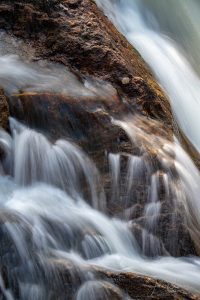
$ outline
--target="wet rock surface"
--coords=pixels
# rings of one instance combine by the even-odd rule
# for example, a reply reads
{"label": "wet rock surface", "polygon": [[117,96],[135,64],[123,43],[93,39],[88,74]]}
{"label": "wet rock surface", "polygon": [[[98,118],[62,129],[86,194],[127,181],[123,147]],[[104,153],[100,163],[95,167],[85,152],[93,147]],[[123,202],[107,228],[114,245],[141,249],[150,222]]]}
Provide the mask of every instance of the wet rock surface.
{"label": "wet rock surface", "polygon": [[[29,286],[29,281],[34,280],[36,286],[38,284],[44,285],[48,288],[48,292],[53,297],[60,300],[69,299],[75,299],[86,284],[88,295],[87,299],[96,300],[102,300],[109,296],[116,300],[123,299],[139,299],[143,300],[150,299],[172,299],[187,300],[191,299],[195,300],[200,298],[191,293],[166,282],[146,276],[126,272],[117,272],[109,270],[96,266],[77,265],[70,260],[55,259],[52,255],[46,262],[40,255],[35,255],[39,249],[35,248],[35,245],[32,239],[34,238],[34,231],[24,219],[17,215],[2,211],[0,215],[0,240],[1,244],[0,255],[0,268],[3,291],[0,287],[0,295],[1,299],[5,299],[5,291],[12,290],[15,299],[21,299],[20,284]],[[22,231],[24,232],[23,244],[27,246],[25,249],[26,259],[19,254],[20,245],[13,245],[13,234]],[[30,268],[33,261],[35,266],[33,277],[29,277]],[[27,274],[25,283],[23,276],[24,272]],[[85,280],[88,276],[88,281]]]}
{"label": "wet rock surface", "polygon": [[[113,299],[139,299],[143,300],[150,299],[178,299],[182,300],[191,299],[199,299],[199,297],[185,291],[179,288],[174,285],[167,283],[161,280],[154,279],[150,277],[146,276],[142,276],[138,274],[113,272],[108,270],[93,266],[91,269],[83,268],[82,271],[89,274],[90,271],[94,272],[95,276],[99,282],[107,280],[107,287],[105,282],[104,286],[109,292]],[[75,267],[69,262],[55,261],[52,265],[58,269],[60,273],[62,279],[66,284],[67,292],[72,284],[74,284],[74,279],[70,274]],[[78,288],[85,283],[80,281],[76,283]],[[69,299],[73,299],[73,289],[71,295]],[[99,299],[97,293],[97,298],[90,298],[93,299]],[[121,293],[119,292],[118,288],[120,289]]]}
{"label": "wet rock surface", "polygon": [[65,65],[82,76],[94,76],[112,83],[127,101],[131,110],[137,110],[154,118],[162,119],[170,128],[171,124],[171,115],[169,103],[140,56],[121,35],[96,6],[94,2],[90,0],[84,0],[72,2],[68,1],[20,1],[7,1],[3,0],[0,5],[0,18],[1,16],[0,28],[17,36],[32,44],[36,52],[37,59],[42,59],[47,58]]}
{"label": "wet rock surface", "polygon": [[[134,185],[132,189],[127,190],[127,177],[131,155],[142,156],[143,152],[137,144],[132,144],[126,133],[119,127],[112,123],[112,118],[116,118],[121,117],[121,113],[127,115],[127,108],[116,94],[110,95],[108,103],[103,97],[89,96],[79,98],[60,94],[44,93],[23,93],[25,94],[13,95],[10,99],[10,113],[23,122],[43,131],[53,140],[60,137],[65,137],[81,146],[85,152],[89,154],[97,166],[101,174],[102,181],[107,197],[107,211],[110,216],[117,216],[127,220],[131,220],[131,224],[130,228],[135,235],[143,253],[148,256],[157,256],[164,255],[182,256],[196,254],[196,250],[185,225],[183,217],[183,208],[181,202],[175,210],[172,199],[173,195],[170,198],[166,197],[162,183],[159,189],[158,194],[162,207],[160,214],[158,218],[156,227],[150,230],[148,225],[152,217],[144,215],[151,184],[150,180],[152,175],[158,172],[161,182],[165,169],[161,166],[154,149],[149,146],[148,152],[144,155],[146,161],[151,171],[143,170],[139,178],[133,180]],[[118,187],[113,187],[111,172],[109,164],[109,153],[123,153],[120,159],[120,165]],[[153,126],[146,122],[137,124],[150,134],[153,132],[167,139],[168,135],[163,124],[160,123]],[[150,249],[157,245],[157,251],[154,252]],[[143,238],[147,239],[146,245],[143,245]]]}
{"label": "wet rock surface", "polygon": [[104,103],[104,99],[93,97],[85,97],[75,98],[64,95],[48,93],[33,93],[31,94],[26,93],[18,95],[13,95],[10,99],[10,111],[11,115],[16,117],[20,120],[35,127],[39,130],[43,130],[51,139],[55,139],[61,137],[69,138],[82,146],[85,151],[91,155],[99,167],[103,169],[105,166],[105,152],[131,151],[132,147],[125,133],[119,128],[112,124],[112,117],[119,116],[119,113],[127,112],[126,108],[123,104],[118,96],[114,97],[109,97],[109,100]]}
{"label": "wet rock surface", "polygon": [[5,95],[3,91],[3,90],[0,89],[0,126],[6,129],[8,126],[8,122],[9,110],[7,100]]}
{"label": "wet rock surface", "polygon": [[[141,154],[137,146],[132,144],[124,131],[112,123],[112,118],[121,118],[126,115],[137,112],[151,119],[159,120],[166,139],[171,140],[172,136],[172,119],[170,107],[168,101],[146,66],[140,56],[116,30],[97,8],[93,1],[86,0],[72,1],[36,1],[32,0],[16,1],[3,0],[0,4],[0,28],[6,30],[6,32],[24,40],[24,44],[30,44],[34,50],[33,61],[47,59],[64,65],[74,72],[81,81],[95,78],[111,83],[115,93],[107,98],[98,95],[77,97],[51,92],[23,92],[12,95],[9,100],[10,115],[43,132],[53,140],[57,138],[64,137],[76,142],[93,158],[101,173],[108,200],[108,214],[118,216],[131,220],[130,226],[142,248],[142,235],[148,222],[143,217],[144,206],[148,191],[149,181],[143,186],[138,185],[137,190],[128,198],[124,192],[124,182],[127,170],[127,158],[130,153],[137,155]],[[121,274],[97,270],[100,280],[107,280],[121,289],[133,299],[198,299],[198,298],[166,283],[142,276],[122,273]],[[163,208],[159,221],[159,229],[155,232],[147,232],[149,239],[153,235],[158,239],[160,250],[157,255],[170,253],[175,256],[197,254],[188,232],[183,223],[180,212],[175,224],[171,224],[171,203],[167,203]],[[125,159],[122,159],[121,182],[122,189],[118,201],[112,196],[108,159],[108,152],[116,153],[121,152],[125,153]],[[0,92],[0,125],[6,128],[7,124],[8,110],[7,104],[4,94]],[[73,299],[75,293],[66,270],[65,276],[62,269],[62,278],[65,284],[68,299]],[[156,155],[152,155],[156,171],[163,171],[161,167],[156,160]],[[170,240],[173,235],[179,243],[172,249]],[[142,249],[144,255],[155,256],[148,249]],[[119,294],[111,289],[112,298],[120,299]],[[65,294],[58,299],[65,299]]]}

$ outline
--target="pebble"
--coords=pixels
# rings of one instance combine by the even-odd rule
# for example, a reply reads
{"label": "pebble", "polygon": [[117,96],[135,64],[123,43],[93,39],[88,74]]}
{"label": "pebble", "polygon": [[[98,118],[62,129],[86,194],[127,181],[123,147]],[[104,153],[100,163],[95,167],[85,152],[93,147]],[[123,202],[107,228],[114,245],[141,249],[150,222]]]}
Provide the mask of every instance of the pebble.
{"label": "pebble", "polygon": [[122,80],[122,84],[127,85],[125,84],[129,84],[130,80],[130,78],[128,77],[123,77]]}

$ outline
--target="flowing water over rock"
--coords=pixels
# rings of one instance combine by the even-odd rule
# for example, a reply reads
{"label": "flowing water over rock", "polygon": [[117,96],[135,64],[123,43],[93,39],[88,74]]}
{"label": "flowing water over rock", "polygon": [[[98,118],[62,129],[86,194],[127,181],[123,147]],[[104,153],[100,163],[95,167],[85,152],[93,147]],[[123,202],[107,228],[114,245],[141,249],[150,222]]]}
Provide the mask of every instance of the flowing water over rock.
{"label": "flowing water over rock", "polygon": [[[166,137],[164,130],[158,121],[131,114],[117,119],[110,115],[110,125],[120,129],[132,145],[133,151],[124,152],[120,151],[104,153],[110,180],[109,193],[104,192],[104,181],[95,163],[81,148],[69,139],[60,139],[56,141],[10,117],[9,122],[9,133],[1,129],[0,134],[0,288],[2,299],[10,300],[15,299],[25,300],[64,299],[91,300],[112,299],[134,299],[129,293],[127,288],[119,285],[119,277],[116,281],[108,274],[133,273],[151,276],[172,283],[196,293],[200,295],[200,260],[198,256],[172,257],[183,237],[179,238],[177,226],[180,216],[183,225],[188,231],[195,242],[196,252],[200,253],[200,206],[199,202],[200,186],[200,174],[192,161],[175,138],[170,142]],[[33,64],[11,54],[6,55],[1,51],[0,62],[0,75],[1,83],[8,95],[22,90],[29,91],[52,91],[74,96],[111,95],[114,89],[94,80],[82,81],[66,69],[45,62]],[[136,1],[104,1],[106,9],[115,7],[113,16],[124,33],[131,31],[128,38],[145,51],[159,45],[158,49],[162,55],[166,54],[164,45],[176,45],[164,37],[145,27],[140,9],[140,4]],[[185,108],[182,104],[181,121],[174,105],[174,109],[178,119],[189,138],[198,146],[198,139],[194,124],[190,127],[185,127],[184,114]],[[180,99],[179,76],[178,77],[173,86],[169,84],[169,89],[163,84],[169,92],[176,86],[176,99]],[[131,27],[127,13],[137,21],[134,25],[134,35],[127,25]],[[150,33],[152,45],[143,47],[140,34],[143,42],[150,36],[145,34]],[[109,201],[115,205],[115,212],[110,216],[107,206]],[[179,68],[168,56],[162,57],[164,63],[170,62],[171,66]],[[168,215],[164,231],[162,217]],[[124,9],[126,21],[118,10]],[[196,76],[186,62],[192,76]],[[190,109],[196,109],[190,101]],[[177,60],[182,66],[183,60]]]}
{"label": "flowing water over rock", "polygon": [[[92,265],[119,271],[127,271],[154,276],[182,286],[196,292],[200,292],[199,283],[200,262],[198,258],[174,258],[169,256],[151,259],[143,256],[131,229],[131,223],[115,218],[111,218],[93,208],[98,206],[96,201],[103,201],[97,195],[96,184],[99,180],[97,171],[94,165],[81,150],[70,142],[62,140],[52,144],[41,134],[27,128],[11,118],[10,122],[11,136],[1,130],[2,163],[1,167],[2,173],[0,180],[1,226],[1,233],[2,245],[1,250],[2,280],[1,289],[7,299],[26,299],[29,293],[29,299],[54,299],[56,294],[61,300],[63,288],[56,266],[59,261],[67,262],[71,285],[77,292],[76,299],[97,299],[93,296],[99,291],[101,299],[110,299],[111,293],[116,293],[119,299],[125,299],[126,295],[105,283],[96,281],[98,277],[93,270]],[[130,161],[127,173],[127,188],[129,192],[134,186],[134,179],[145,181],[140,177],[143,167],[150,171],[151,162],[143,157],[154,142],[154,150],[159,152],[158,159],[165,167],[165,174],[154,173],[150,179],[149,194],[143,215],[149,215],[147,227],[152,234],[152,240],[148,241],[143,235],[144,248],[150,242],[149,246],[155,255],[158,245],[153,237],[162,205],[159,201],[157,194],[162,179],[165,190],[165,198],[172,194],[172,203],[174,210],[178,209],[179,202],[184,205],[183,216],[194,235],[199,239],[199,205],[195,195],[198,191],[199,173],[187,155],[178,144],[170,144],[160,137],[145,133],[144,128],[138,126],[138,120],[134,118],[123,121],[112,120],[117,126],[121,126],[127,133],[133,141],[139,143],[141,147],[141,157],[130,156]],[[117,193],[114,189],[119,179],[119,154],[110,154],[110,165],[113,181],[113,196],[117,197]],[[84,193],[85,183],[92,199],[93,209],[84,199]],[[190,180],[184,181],[189,174],[191,167],[196,177],[191,176]],[[82,172],[83,179],[79,180]],[[11,292],[15,288],[15,295]],[[177,175],[172,174],[177,170]]]}
{"label": "flowing water over rock", "polygon": [[154,72],[158,80],[165,90],[170,99],[174,115],[180,127],[196,148],[200,151],[200,136],[199,131],[200,125],[199,121],[200,103],[200,80],[198,75],[200,71],[199,64],[199,47],[200,43],[199,28],[200,5],[198,1],[192,0],[191,1],[183,0],[174,1],[154,0],[151,1],[147,0],[96,0],[96,2],[112,20],[119,29],[141,54]]}

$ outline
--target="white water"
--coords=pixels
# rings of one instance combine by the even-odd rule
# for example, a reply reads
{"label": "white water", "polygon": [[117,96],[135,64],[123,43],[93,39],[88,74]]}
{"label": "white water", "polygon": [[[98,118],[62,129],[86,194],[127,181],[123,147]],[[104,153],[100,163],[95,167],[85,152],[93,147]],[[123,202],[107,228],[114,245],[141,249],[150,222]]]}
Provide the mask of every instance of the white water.
{"label": "white water", "polygon": [[[170,256],[155,233],[159,225],[159,216],[162,211],[162,203],[159,198],[159,188],[163,187],[165,200],[172,206],[172,211],[182,209],[182,218],[196,243],[197,248],[200,249],[200,205],[199,201],[200,189],[200,175],[193,163],[177,142],[171,143],[162,137],[162,132],[156,136],[149,132],[150,125],[159,128],[159,123],[148,121],[144,127],[142,118],[136,117],[123,120],[113,120],[113,124],[122,128],[127,134],[134,145],[139,145],[140,155],[125,154],[128,161],[125,179],[127,198],[125,214],[127,218],[132,212],[132,208],[128,204],[132,198],[138,185],[148,186],[148,194],[142,216],[147,218],[146,227],[142,229],[142,245],[138,244],[132,228],[132,222],[116,218],[111,218],[101,211],[105,211],[104,193],[99,173],[95,165],[79,147],[63,139],[52,144],[44,135],[26,127],[15,120],[10,118],[11,135],[0,130],[0,149],[3,153],[0,164],[0,225],[1,235],[6,240],[1,245],[1,262],[7,269],[7,281],[1,269],[0,288],[7,300],[15,300],[13,279],[17,281],[19,300],[45,300],[58,299],[64,290],[58,270],[58,265],[65,266],[70,274],[71,285],[76,291],[76,300],[94,300],[97,294],[103,299],[110,299],[116,294],[123,299],[130,299],[124,293],[110,283],[101,280],[93,270],[93,266],[110,269],[114,271],[133,272],[162,279],[200,294],[200,261],[199,257],[177,258]],[[177,44],[161,34],[161,29],[155,18],[148,17],[149,27],[143,17],[143,12],[148,10],[146,1],[141,1],[142,8],[137,0],[131,1],[99,1],[104,7],[122,31],[138,48],[155,71],[160,81],[170,95],[174,110],[179,123],[196,147],[200,146],[198,130],[198,100],[199,80],[192,68],[177,48]],[[97,88],[88,81],[83,85],[70,73],[57,66],[42,66],[22,61],[19,57],[2,54],[0,58],[0,79],[7,93],[17,92],[21,89],[40,90],[49,90],[50,85],[54,91],[63,91],[63,81],[67,83],[65,92],[69,94],[92,95],[101,92],[101,88]],[[112,201],[120,201],[121,162],[125,153],[108,153],[112,186],[111,191]],[[157,172],[155,159],[148,155],[149,149],[156,153],[158,162],[162,167],[163,172]],[[176,246],[178,241],[172,236],[172,246]],[[176,222],[176,213],[172,218],[171,223]],[[110,89],[104,89],[102,93],[109,93]],[[155,258],[145,257],[146,252]],[[162,64],[157,60],[162,58]],[[51,76],[47,74],[51,69]]]}
{"label": "white water", "polygon": [[[19,124],[11,118],[12,138],[1,130],[0,136],[4,151],[10,157],[9,161],[13,163],[15,171],[8,176],[4,175],[0,176],[0,201],[2,210],[16,217],[17,221],[13,223],[8,217],[5,227],[7,234],[15,245],[19,256],[17,266],[13,270],[19,281],[21,299],[26,299],[27,291],[32,291],[34,299],[51,299],[48,280],[55,279],[55,286],[59,289],[59,276],[47,270],[52,268],[53,260],[70,261],[74,267],[70,270],[74,276],[74,284],[76,284],[76,271],[82,279],[83,283],[95,278],[95,274],[91,277],[88,272],[82,271],[87,266],[97,265],[119,271],[129,271],[152,276],[166,280],[193,291],[200,292],[200,260],[196,258],[181,259],[168,256],[155,259],[144,258],[141,254],[135,239],[129,228],[129,223],[116,219],[112,219],[93,208],[84,201],[80,188],[74,193],[73,181],[77,182],[82,167],[92,196],[95,185],[95,177],[97,172],[94,166],[80,149],[66,141],[62,141],[61,145],[66,146],[57,149],[60,143],[56,146],[52,145],[44,136]],[[192,194],[191,203],[186,199],[184,189],[190,193],[189,189],[194,190],[195,180],[199,180],[199,174],[188,157],[179,146],[175,146],[159,138],[160,146],[157,137],[146,133],[136,125],[135,120],[115,121],[116,125],[126,129],[131,138],[141,143],[145,150],[147,135],[149,143],[154,143],[155,138],[160,152],[160,159],[168,166],[170,175],[170,164],[172,152],[177,151],[176,165],[182,174],[180,180],[183,185],[183,189],[179,191],[179,196],[173,201],[185,201],[185,213],[188,218],[190,227],[190,213],[194,214],[199,223],[199,201]],[[77,299],[88,299],[88,291],[101,289],[101,283],[95,282],[82,287],[77,295]],[[114,169],[114,181],[118,180],[119,156],[110,156]],[[155,174],[152,179],[152,184],[149,202],[153,203],[157,185]],[[184,177],[188,175],[188,166],[196,172],[195,178],[191,177],[188,182],[184,182]],[[55,178],[59,175],[61,182],[66,182],[66,188],[62,190],[57,188]],[[45,166],[45,162],[49,155],[49,151],[55,152],[48,164],[48,170]],[[38,258],[43,270],[38,276],[37,262]],[[9,291],[5,289],[4,292],[8,300],[12,298]],[[5,154],[1,165],[4,170],[6,158]],[[103,289],[102,295],[108,293],[108,297],[103,299],[109,299],[109,292]],[[126,177],[130,179],[130,166]],[[67,181],[71,176],[72,181],[68,186]],[[40,275],[45,272],[45,282]],[[47,177],[51,172],[52,166],[55,173]],[[38,176],[36,170],[42,170]],[[31,240],[27,237],[31,232]],[[31,141],[31,150],[28,149]],[[28,182],[23,180],[29,178]],[[15,266],[10,266],[11,270]],[[29,275],[24,276],[24,272]],[[60,169],[61,165],[64,169]]]}
{"label": "white water", "polygon": [[[59,64],[52,63],[45,61],[32,62],[32,57],[27,56],[27,53],[23,53],[25,46],[22,47],[19,40],[10,37],[5,33],[0,31],[0,77],[1,87],[3,87],[6,94],[10,95],[15,93],[26,92],[51,92],[63,94],[73,97],[80,97],[84,99],[88,97],[91,99],[96,97],[105,98],[115,96],[116,90],[109,84],[100,80],[97,80],[89,78],[79,78],[65,67]],[[28,47],[27,51],[31,53],[34,50]]]}
{"label": "white water", "polygon": [[200,135],[199,131],[200,125],[200,80],[197,71],[200,75],[199,59],[200,43],[199,27],[200,13],[200,6],[198,1],[192,0],[178,0],[174,1],[156,0],[96,0],[96,2],[104,11],[119,29],[141,54],[154,72],[158,80],[165,90],[170,99],[174,115],[180,127],[199,152],[200,148]]}

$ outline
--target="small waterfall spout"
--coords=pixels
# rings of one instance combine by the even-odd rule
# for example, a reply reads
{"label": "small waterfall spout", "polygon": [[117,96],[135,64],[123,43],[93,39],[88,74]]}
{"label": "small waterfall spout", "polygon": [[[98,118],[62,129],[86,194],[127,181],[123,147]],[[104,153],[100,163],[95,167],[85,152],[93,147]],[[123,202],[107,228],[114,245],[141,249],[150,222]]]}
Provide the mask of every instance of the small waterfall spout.
{"label": "small waterfall spout", "polygon": [[12,136],[10,136],[5,132],[1,130],[0,137],[0,143],[4,152],[1,169],[6,173],[12,176],[16,184],[23,186],[29,186],[35,184],[33,183],[41,182],[49,184],[67,191],[72,197],[76,198],[78,194],[84,196],[82,193],[84,185],[85,190],[94,206],[97,208],[101,208],[97,205],[103,206],[103,199],[101,199],[101,205],[97,203],[98,199],[97,192],[97,185],[100,184],[100,180],[98,172],[95,166],[92,162],[77,146],[66,140],[58,140],[54,143],[52,143],[43,135],[22,125],[14,119],[10,118],[10,125]]}
{"label": "small waterfall spout", "polygon": [[[200,263],[198,258],[183,259],[172,257],[162,250],[162,245],[154,236],[159,227],[159,214],[163,211],[165,203],[159,201],[161,185],[164,191],[164,197],[172,198],[173,210],[180,209],[179,201],[184,207],[183,214],[186,224],[195,235],[199,235],[196,229],[195,225],[199,226],[198,204],[196,198],[191,200],[190,190],[195,183],[193,177],[186,185],[185,176],[189,166],[195,170],[197,176],[195,180],[199,180],[199,174],[188,157],[178,145],[171,144],[162,138],[146,132],[143,126],[139,126],[141,119],[136,118],[123,121],[114,121],[115,125],[122,127],[127,133],[133,142],[141,146],[140,156],[128,156],[127,172],[125,185],[129,193],[134,187],[138,180],[143,180],[143,174],[148,187],[147,200],[143,213],[147,221],[146,228],[149,232],[147,236],[143,233],[143,254],[137,241],[137,237],[132,229],[132,223],[118,218],[110,218],[96,209],[98,203],[102,201],[98,192],[99,176],[96,167],[82,151],[79,147],[63,140],[58,141],[52,144],[42,134],[28,128],[14,120],[10,118],[11,136],[1,130],[0,145],[2,152],[0,186],[0,229],[6,240],[2,245],[0,254],[1,264],[5,269],[2,276],[1,289],[7,299],[15,299],[12,290],[18,289],[19,299],[27,299],[27,292],[32,299],[51,299],[63,294],[66,287],[59,274],[59,267],[64,265],[72,286],[77,290],[77,299],[97,299],[93,296],[98,290],[100,299],[109,299],[110,295],[114,295],[120,299],[129,299],[128,295],[101,280],[96,273],[96,268],[105,268],[117,271],[128,271],[152,276],[172,282],[196,292],[200,292],[199,277]],[[111,155],[110,159],[114,188],[120,179],[121,165],[119,161],[122,154]],[[165,167],[165,174],[159,174],[156,170],[156,164],[152,162],[148,153],[152,145],[157,154],[157,161]],[[92,200],[91,205],[87,204],[87,196],[83,191],[86,185]],[[154,258],[149,258],[143,255],[147,249]],[[177,274],[177,269],[182,270]],[[115,194],[116,200],[119,195]]]}

